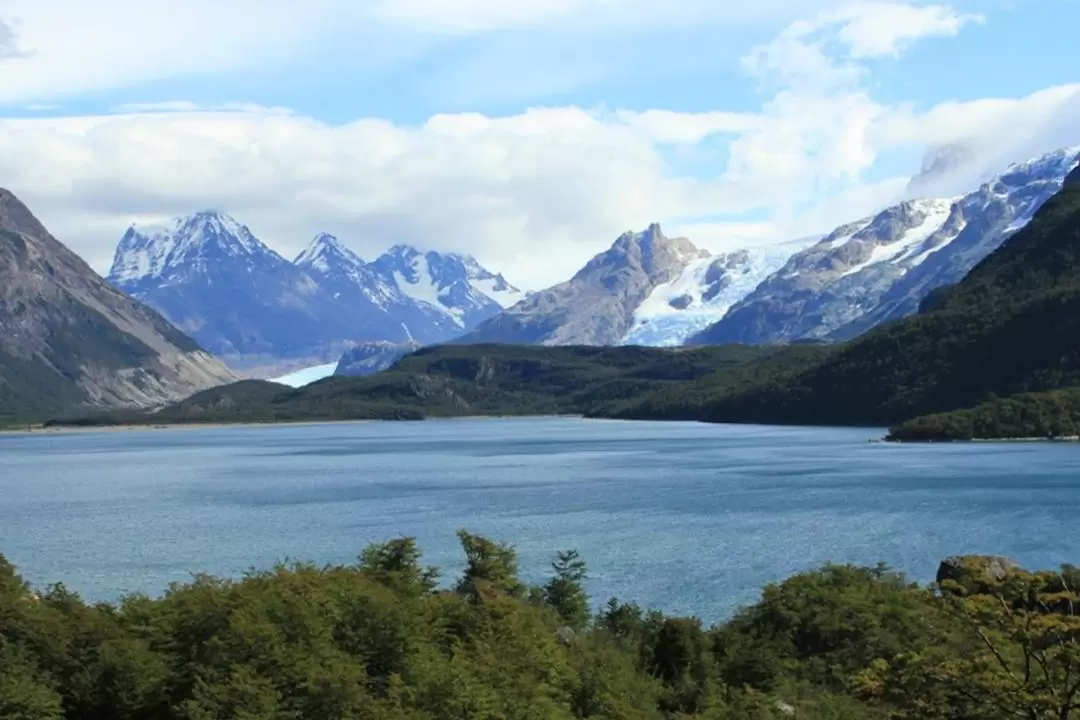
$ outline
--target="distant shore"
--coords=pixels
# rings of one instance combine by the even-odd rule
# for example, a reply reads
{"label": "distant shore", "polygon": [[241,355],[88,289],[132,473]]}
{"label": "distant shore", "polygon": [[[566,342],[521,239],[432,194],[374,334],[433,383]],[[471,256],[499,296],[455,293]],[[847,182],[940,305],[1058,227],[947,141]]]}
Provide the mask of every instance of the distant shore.
{"label": "distant shore", "polygon": [[148,430],[168,430],[215,429],[234,427],[295,426],[340,424],[355,424],[380,422],[376,420],[356,419],[357,420],[293,421],[243,422],[237,423],[213,422],[162,423],[102,425],[55,425],[51,426],[37,425],[25,428],[13,427],[0,428],[0,435],[30,435],[68,433],[113,432]]}
{"label": "distant shore", "polygon": [[[40,424],[24,427],[12,426],[0,428],[0,435],[33,435],[71,433],[120,432],[146,430],[162,431],[167,430],[212,429],[254,427],[340,425],[394,422],[423,422],[410,420],[351,419],[325,420],[288,420],[278,421],[210,422],[158,423],[136,424],[130,423],[111,425],[57,425],[47,426]],[[580,419],[585,416],[569,414],[555,415],[473,415],[425,418],[425,421],[461,421],[507,419],[535,419],[539,418],[562,419]]]}

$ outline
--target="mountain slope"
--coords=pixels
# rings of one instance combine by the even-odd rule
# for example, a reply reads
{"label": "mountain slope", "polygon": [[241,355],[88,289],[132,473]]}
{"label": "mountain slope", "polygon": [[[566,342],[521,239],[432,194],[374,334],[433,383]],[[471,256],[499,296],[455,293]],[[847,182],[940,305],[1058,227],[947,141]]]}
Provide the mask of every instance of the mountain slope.
{"label": "mountain slope", "polygon": [[79,406],[147,406],[170,402],[190,393],[236,379],[224,366],[150,308],[110,287],[82,260],[54,238],[13,194],[0,188],[0,419],[37,418]]}
{"label": "mountain slope", "polygon": [[[1080,215],[1080,181],[1071,181],[1036,213],[1034,219],[976,267],[958,285],[937,292],[918,315],[876,329],[842,347],[817,366],[792,379],[771,383],[718,401],[691,414],[696,418],[717,421],[847,424],[892,424],[927,414],[973,407],[991,398],[1080,386]],[[655,397],[627,413],[639,417],[680,414],[680,399]]]}
{"label": "mountain slope", "polygon": [[933,289],[959,281],[972,267],[1030,220],[1036,210],[1059,189],[1065,176],[1075,165],[1080,148],[1070,148],[1013,167],[975,191],[957,199],[907,201],[867,219],[840,228],[819,243],[793,256],[785,265],[734,306],[722,320],[690,341],[697,344],[733,343],[769,344],[811,339],[848,340],[877,325],[912,314]]}
{"label": "mountain slope", "polygon": [[635,311],[658,286],[673,281],[692,263],[705,260],[710,256],[684,238],[666,238],[657,224],[640,233],[627,233],[620,237],[609,250],[596,256],[570,280],[533,295],[485,323],[458,341],[462,343],[501,343],[555,345],[614,345],[621,342],[633,325]]}

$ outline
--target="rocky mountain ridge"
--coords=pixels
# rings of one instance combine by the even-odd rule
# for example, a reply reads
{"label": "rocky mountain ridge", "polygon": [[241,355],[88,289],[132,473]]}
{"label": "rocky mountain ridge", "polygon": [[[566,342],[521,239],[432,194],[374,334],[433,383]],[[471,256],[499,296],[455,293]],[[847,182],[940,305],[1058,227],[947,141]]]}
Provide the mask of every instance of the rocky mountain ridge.
{"label": "rocky mountain ridge", "polygon": [[622,343],[637,321],[635,313],[657,288],[672,283],[691,266],[704,268],[711,255],[684,238],[668,238],[657,223],[641,232],[627,232],[620,236],[608,250],[597,255],[570,280],[537,293],[484,323],[457,341],[463,343],[493,343],[560,345],[616,345]]}
{"label": "rocky mountain ridge", "polygon": [[1015,164],[976,190],[958,198],[909,200],[889,208],[872,217],[841,227],[814,245],[797,254],[732,307],[722,320],[690,340],[695,344],[771,344],[807,340],[846,340],[861,334],[870,328],[914,313],[925,298],[937,288],[957,283],[979,262],[1029,222],[1037,210],[1061,188],[1066,176],[1076,167],[1080,147],[1064,149],[1030,161]]}
{"label": "rocky mountain ridge", "polygon": [[320,232],[291,263],[259,240],[248,228],[223,212],[205,211],[161,225],[129,227],[117,247],[109,279],[117,287],[146,302],[239,370],[258,373],[257,367],[294,368],[336,360],[351,344],[374,341],[436,343],[451,339],[512,304],[522,294],[502,277],[483,268],[474,258],[455,254],[425,253],[400,244],[368,264],[332,235]]}
{"label": "rocky mountain ridge", "polygon": [[0,417],[34,417],[79,407],[147,407],[171,402],[203,389],[236,380],[226,367],[150,308],[110,286],[79,257],[55,238],[10,191],[0,189]]}

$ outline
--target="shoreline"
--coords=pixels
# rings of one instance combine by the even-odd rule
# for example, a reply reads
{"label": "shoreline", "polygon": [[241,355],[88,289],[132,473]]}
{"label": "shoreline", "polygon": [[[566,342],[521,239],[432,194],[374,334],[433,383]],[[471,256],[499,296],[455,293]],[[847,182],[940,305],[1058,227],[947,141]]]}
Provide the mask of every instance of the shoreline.
{"label": "shoreline", "polygon": [[1052,437],[1028,437],[979,438],[963,439],[951,439],[947,438],[935,439],[891,439],[887,437],[880,442],[899,445],[942,444],[1015,443],[1022,443],[1071,444],[1080,443],[1080,436]]}
{"label": "shoreline", "polygon": [[517,419],[586,419],[583,415],[560,414],[558,415],[474,415],[426,418],[418,420],[355,419],[282,421],[206,422],[162,423],[99,425],[57,425],[47,427],[39,424],[25,428],[12,427],[0,428],[0,436],[9,435],[37,435],[75,433],[181,430],[265,427],[300,427],[307,426],[444,421],[459,421]]}

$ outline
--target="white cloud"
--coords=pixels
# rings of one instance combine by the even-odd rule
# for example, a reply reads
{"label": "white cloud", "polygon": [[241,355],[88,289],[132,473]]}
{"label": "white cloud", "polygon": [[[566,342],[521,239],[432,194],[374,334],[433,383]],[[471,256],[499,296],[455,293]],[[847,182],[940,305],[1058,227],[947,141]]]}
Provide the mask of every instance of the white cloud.
{"label": "white cloud", "polygon": [[[782,87],[794,87],[825,92],[856,84],[868,70],[856,61],[899,55],[910,43],[923,38],[956,36],[965,24],[985,22],[982,15],[960,13],[948,6],[875,1],[853,3],[822,13],[812,20],[800,20],[791,24],[769,43],[755,48],[744,58],[743,67],[763,81],[775,83]],[[841,53],[832,51],[838,45]]]}
{"label": "white cloud", "polygon": [[[4,0],[4,17],[17,18],[21,45],[25,55],[0,64],[0,104],[41,102],[62,96],[123,88],[169,79],[294,68],[310,60],[329,62],[342,73],[361,68],[372,72],[411,62],[465,38],[494,31],[525,30],[554,38],[565,35],[616,38],[630,29],[655,34],[675,28],[721,28],[730,30],[790,19],[795,14],[824,8],[834,0],[762,0],[734,5],[713,0],[669,0],[662,4],[647,0],[305,0],[183,0]],[[533,82],[563,88],[565,80],[552,76],[531,57],[514,69],[540,75]],[[500,71],[500,63],[479,68],[488,74]],[[586,58],[574,58],[574,65],[588,64]],[[560,75],[575,68],[556,68]],[[5,36],[0,26],[0,49]]]}
{"label": "white cloud", "polygon": [[838,39],[849,48],[851,57],[857,59],[896,56],[910,43],[921,38],[956,36],[965,24],[985,22],[984,16],[976,14],[963,14],[950,7],[941,5],[916,6],[904,3],[890,2],[863,2],[850,5],[825,16],[824,23],[840,25]]}
{"label": "white cloud", "polygon": [[[99,268],[107,267],[113,246],[127,223],[214,207],[232,212],[285,256],[296,252],[318,231],[333,231],[368,258],[397,242],[473,253],[515,281],[534,288],[565,278],[620,233],[659,220],[671,229],[701,233],[695,240],[712,250],[729,249],[738,242],[787,239],[824,231],[876,209],[901,194],[906,177],[867,183],[863,178],[876,153],[890,148],[921,147],[960,138],[985,152],[1011,133],[1021,118],[1033,128],[1049,130],[1000,151],[1030,154],[1077,141],[1080,87],[1061,87],[1023,98],[939,106],[926,112],[878,106],[857,95],[828,102],[787,94],[772,102],[751,122],[667,113],[591,112],[572,107],[537,109],[501,118],[470,114],[436,116],[414,128],[371,118],[335,127],[302,116],[251,112],[146,113],[85,118],[0,120],[0,174],[57,235]],[[663,142],[703,139],[707,132],[735,133],[728,164],[710,178],[681,177],[664,161]],[[746,213],[765,214],[761,221],[739,222]]]}
{"label": "white cloud", "polygon": [[[283,109],[231,104],[208,107],[182,101],[121,106],[115,114],[85,118],[0,119],[0,178],[33,207],[55,234],[103,270],[126,224],[213,207],[231,212],[287,257],[295,253],[318,231],[334,232],[368,258],[397,242],[472,253],[519,284],[534,288],[563,279],[622,232],[660,220],[669,231],[685,230],[700,244],[715,250],[824,232],[893,201],[904,192],[906,177],[879,178],[871,174],[883,152],[909,151],[914,171],[926,146],[959,145],[972,149],[980,167],[962,167],[947,180],[968,183],[987,168],[1080,140],[1080,86],[1060,86],[1026,97],[943,104],[927,109],[880,103],[867,89],[868,58],[893,55],[918,37],[952,34],[972,19],[943,7],[878,2],[848,6],[793,25],[747,56],[744,67],[776,88],[755,112],[537,108],[495,117],[478,113],[444,113],[415,126],[373,118],[332,125]],[[56,39],[27,35],[40,48],[70,40],[84,54],[101,45],[98,69],[82,78],[113,82],[185,69],[209,72],[223,63],[241,67],[259,52],[246,33],[265,32],[259,43],[301,46],[320,21],[291,15],[295,4],[269,0],[212,3],[223,15],[195,33],[178,14],[174,30],[160,34],[160,0],[108,0],[107,8],[123,7],[152,23],[128,47],[147,54],[143,68],[112,46],[128,28],[106,14],[84,35],[68,27]],[[446,32],[481,32],[488,25],[552,24],[568,17],[596,16],[645,4],[572,0],[516,6],[516,16],[484,15],[486,3],[414,0],[389,15],[391,6],[363,5],[363,13],[382,12],[386,23],[444,22],[416,17],[427,7],[447,14]],[[721,157],[710,170],[688,175],[673,160]],[[34,72],[55,91],[71,78],[46,64]],[[17,0],[27,12],[59,11],[61,0]],[[253,23],[234,44],[223,41],[246,11]],[[333,20],[346,28],[360,10],[341,8]],[[325,9],[338,0],[309,0],[304,10]],[[778,10],[782,0],[762,0],[757,11]],[[0,63],[0,98],[8,68],[23,60]],[[210,0],[190,0],[181,7],[211,9]],[[174,60],[198,36],[200,51]]]}

